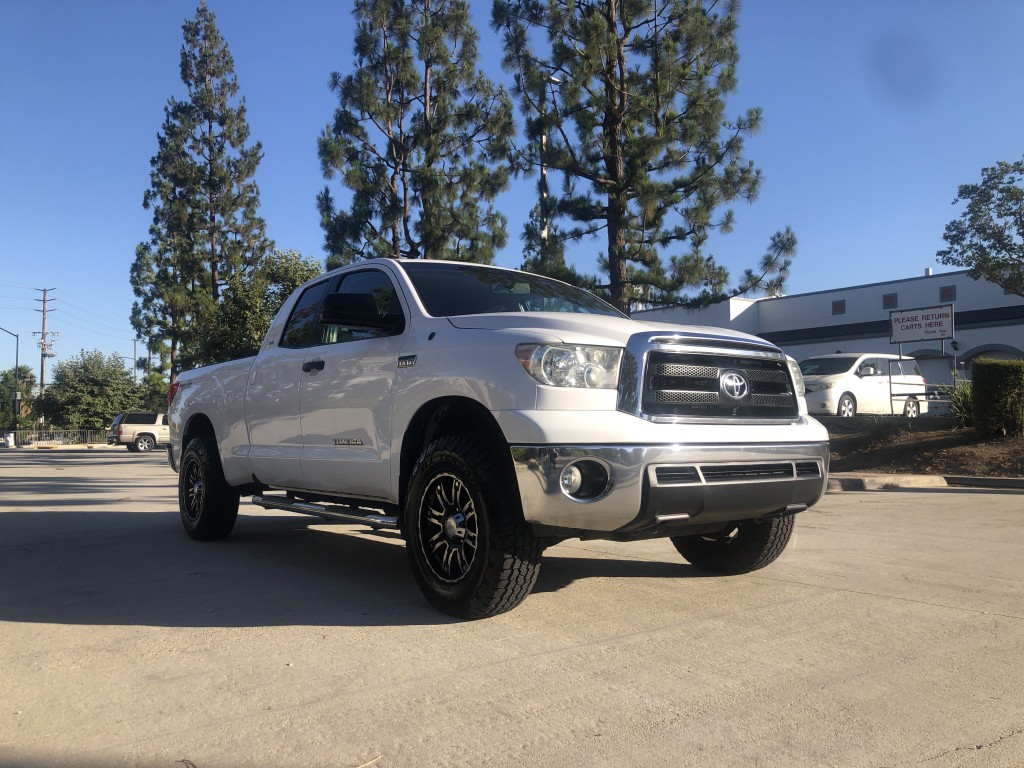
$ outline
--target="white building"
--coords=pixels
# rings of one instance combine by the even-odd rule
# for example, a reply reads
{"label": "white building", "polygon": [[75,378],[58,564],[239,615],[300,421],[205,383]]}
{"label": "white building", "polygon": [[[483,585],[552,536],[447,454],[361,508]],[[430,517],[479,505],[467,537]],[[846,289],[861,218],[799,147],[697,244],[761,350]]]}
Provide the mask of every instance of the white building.
{"label": "white building", "polygon": [[[978,357],[1024,359],[1024,299],[988,282],[971,280],[966,271],[933,274],[931,268],[919,277],[774,298],[732,298],[702,310],[662,309],[633,313],[639,319],[726,327],[760,336],[775,343],[798,361],[813,355],[837,352],[858,353],[873,352],[900,353],[917,358],[926,380],[937,385],[951,382],[953,365],[968,376],[971,361]],[[890,312],[952,304],[954,309],[954,341],[905,342],[901,346],[890,343]]]}

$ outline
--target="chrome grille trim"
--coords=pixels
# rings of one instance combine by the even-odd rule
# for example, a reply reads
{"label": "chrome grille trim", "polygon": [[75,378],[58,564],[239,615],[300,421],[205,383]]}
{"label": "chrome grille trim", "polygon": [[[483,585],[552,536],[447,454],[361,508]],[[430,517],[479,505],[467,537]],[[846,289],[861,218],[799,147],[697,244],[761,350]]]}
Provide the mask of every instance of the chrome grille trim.
{"label": "chrome grille trim", "polygon": [[731,339],[723,335],[682,334],[675,336],[648,333],[635,335],[628,342],[621,369],[617,407],[623,411],[647,420],[666,421],[692,420],[731,423],[739,421],[790,421],[799,417],[799,398],[795,392],[784,352],[764,340]]}

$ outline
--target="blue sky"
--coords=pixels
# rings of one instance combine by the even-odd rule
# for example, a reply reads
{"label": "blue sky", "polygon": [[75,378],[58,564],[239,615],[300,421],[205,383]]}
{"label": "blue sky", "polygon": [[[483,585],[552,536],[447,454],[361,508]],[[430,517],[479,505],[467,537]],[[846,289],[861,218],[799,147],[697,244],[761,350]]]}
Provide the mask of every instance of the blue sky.
{"label": "blue sky", "polygon": [[[983,167],[1024,155],[1024,107],[1019,79],[1024,71],[1024,4],[1015,0],[867,0],[843,3],[820,0],[748,0],[741,9],[739,88],[730,101],[735,115],[754,105],[764,109],[763,132],[747,141],[746,154],[764,173],[764,185],[756,203],[737,206],[735,232],[712,240],[710,251],[737,277],[763,253],[773,232],[789,224],[797,233],[799,249],[787,290],[791,294],[915,276],[936,264],[945,224],[960,211],[951,205],[959,184],[976,181]],[[177,72],[182,22],[195,14],[196,0],[0,0],[0,326],[20,335],[20,361],[39,372],[40,288],[52,289],[48,330],[61,332],[53,345],[59,361],[89,349],[131,357],[134,334],[128,321],[133,299],[128,277],[136,245],[146,238],[151,216],[141,206],[167,98],[185,94]],[[351,3],[319,0],[255,3],[250,0],[208,0],[232,52],[254,139],[262,142],[265,155],[257,176],[268,233],[279,247],[323,259],[315,196],[323,185],[314,142],[336,107],[327,83],[331,71],[349,72],[352,65]],[[510,242],[497,263],[514,267],[521,263],[519,232],[533,200],[532,181],[507,191],[499,203],[509,218]],[[490,3],[474,3],[486,71],[501,80],[498,40],[486,25]],[[573,250],[576,266],[590,271],[602,243],[592,241]],[[14,365],[15,339],[0,333],[0,370]]]}

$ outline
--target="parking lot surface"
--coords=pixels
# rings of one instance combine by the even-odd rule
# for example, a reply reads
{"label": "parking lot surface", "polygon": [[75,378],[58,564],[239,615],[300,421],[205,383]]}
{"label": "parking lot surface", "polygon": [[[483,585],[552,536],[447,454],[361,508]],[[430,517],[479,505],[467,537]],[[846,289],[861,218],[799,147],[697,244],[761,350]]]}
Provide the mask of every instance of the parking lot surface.
{"label": "parking lot surface", "polygon": [[417,592],[398,536],[243,505],[234,534],[224,543],[196,543],[184,536],[178,517],[174,476],[161,455],[115,451],[0,451],[0,768],[135,766],[222,768],[241,766],[811,766],[1020,768],[1024,762],[1024,495],[1018,492],[933,489],[834,494],[798,517],[796,537],[779,561],[763,571],[735,578],[706,577],[685,563],[667,540],[633,544],[568,541],[547,551],[538,586],[520,608],[490,620],[462,624],[434,611]]}

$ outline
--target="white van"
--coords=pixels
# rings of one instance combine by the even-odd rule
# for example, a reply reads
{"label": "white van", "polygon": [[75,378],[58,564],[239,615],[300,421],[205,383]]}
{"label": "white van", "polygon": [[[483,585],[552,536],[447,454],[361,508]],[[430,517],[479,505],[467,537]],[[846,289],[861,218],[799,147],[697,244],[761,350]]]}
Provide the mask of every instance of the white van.
{"label": "white van", "polygon": [[912,418],[927,412],[926,382],[914,358],[882,353],[838,353],[807,358],[799,366],[805,380],[807,408],[810,414],[833,414],[843,417],[852,417],[858,413],[883,414],[901,414]]}

